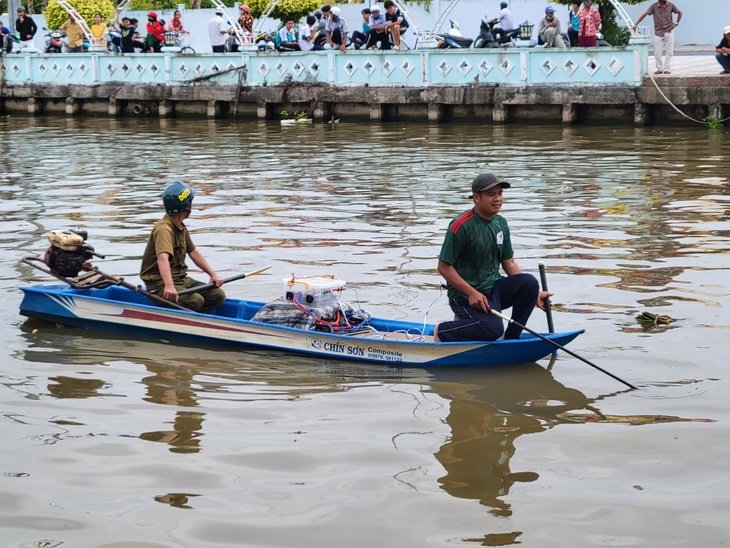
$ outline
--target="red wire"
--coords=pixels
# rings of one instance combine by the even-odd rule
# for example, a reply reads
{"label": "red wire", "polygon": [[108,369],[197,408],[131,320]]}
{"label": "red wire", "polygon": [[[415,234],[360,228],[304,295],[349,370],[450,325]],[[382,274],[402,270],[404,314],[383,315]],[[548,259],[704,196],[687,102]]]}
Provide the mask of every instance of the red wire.
{"label": "red wire", "polygon": [[[303,305],[297,300],[301,292],[299,292],[293,295],[293,301],[296,308],[319,323],[332,327],[334,331],[340,331],[340,323],[342,318],[339,308],[337,311],[335,321],[328,321],[318,317],[313,314]],[[346,317],[344,320],[346,328],[353,329]]]}

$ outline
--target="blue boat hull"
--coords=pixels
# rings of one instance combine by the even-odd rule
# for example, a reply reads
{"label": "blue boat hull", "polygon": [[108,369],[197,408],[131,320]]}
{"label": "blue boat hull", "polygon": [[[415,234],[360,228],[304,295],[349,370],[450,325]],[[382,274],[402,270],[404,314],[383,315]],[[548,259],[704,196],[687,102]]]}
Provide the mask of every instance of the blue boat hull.
{"label": "blue boat hull", "polygon": [[[214,344],[232,344],[294,352],[307,355],[401,366],[484,366],[534,362],[552,353],[556,347],[547,341],[525,333],[517,340],[483,342],[433,343],[433,325],[389,320],[374,318],[371,322],[372,332],[346,335],[299,329],[249,320],[265,303],[230,298],[211,315],[154,306],[144,297],[124,287],[114,286],[104,289],[73,289],[66,285],[22,287],[24,295],[19,312],[25,316],[84,328],[138,333],[188,341],[203,341]],[[583,330],[543,335],[564,347],[584,331]]]}

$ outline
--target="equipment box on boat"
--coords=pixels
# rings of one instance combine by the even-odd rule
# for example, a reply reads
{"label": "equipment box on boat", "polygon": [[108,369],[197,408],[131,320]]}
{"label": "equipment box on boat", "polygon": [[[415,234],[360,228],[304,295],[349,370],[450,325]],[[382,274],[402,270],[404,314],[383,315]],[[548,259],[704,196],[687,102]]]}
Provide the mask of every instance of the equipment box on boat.
{"label": "equipment box on boat", "polygon": [[283,279],[286,300],[296,300],[302,304],[314,307],[331,306],[337,303],[337,292],[341,291],[346,285],[345,281],[329,276],[293,277]]}

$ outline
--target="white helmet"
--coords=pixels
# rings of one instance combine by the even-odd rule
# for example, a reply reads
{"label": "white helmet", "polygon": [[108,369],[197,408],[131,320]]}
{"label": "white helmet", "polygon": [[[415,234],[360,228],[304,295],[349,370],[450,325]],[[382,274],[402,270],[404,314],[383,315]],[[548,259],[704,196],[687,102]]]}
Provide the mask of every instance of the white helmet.
{"label": "white helmet", "polygon": [[339,17],[341,12],[340,8],[335,6],[331,8],[331,13]]}
{"label": "white helmet", "polygon": [[730,34],[730,25],[724,27],[723,32],[723,34]]}
{"label": "white helmet", "polygon": [[377,4],[373,4],[370,8],[371,13],[374,11],[380,12],[381,11],[379,6]]}

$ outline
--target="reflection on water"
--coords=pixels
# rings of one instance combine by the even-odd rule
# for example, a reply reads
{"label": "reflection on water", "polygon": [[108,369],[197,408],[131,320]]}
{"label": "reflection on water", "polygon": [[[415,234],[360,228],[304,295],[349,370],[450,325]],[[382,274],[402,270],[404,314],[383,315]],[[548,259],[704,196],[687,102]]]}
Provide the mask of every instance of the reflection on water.
{"label": "reflection on water", "polygon": [[[474,499],[491,508],[495,515],[507,516],[511,514],[510,505],[503,500],[513,483],[535,481],[539,475],[530,471],[511,471],[510,461],[515,451],[514,441],[521,435],[541,432],[557,424],[559,415],[569,410],[584,409],[590,403],[585,395],[577,390],[567,388],[556,381],[549,372],[534,364],[492,372],[488,387],[437,380],[431,383],[431,390],[450,400],[449,413],[446,420],[451,430],[451,438],[435,455],[448,473],[438,480],[447,492],[456,497]],[[516,375],[519,379],[518,383],[510,382]]]}
{"label": "reflection on water", "polygon": [[[534,273],[538,259],[547,264],[558,329],[587,328],[575,350],[646,389],[627,396],[609,379],[561,355],[552,370],[536,364],[486,370],[402,369],[303,358],[281,353],[217,349],[149,339],[124,339],[20,319],[11,311],[0,325],[10,365],[1,371],[3,429],[14,442],[3,475],[24,480],[3,490],[4,531],[20,514],[29,516],[9,542],[84,542],[92,531],[122,531],[120,542],[139,539],[126,533],[145,524],[148,539],[161,545],[239,545],[242,537],[252,546],[344,546],[354,531],[376,544],[540,544],[524,513],[537,507],[523,492],[557,492],[531,518],[559,505],[576,516],[596,496],[586,514],[612,516],[603,509],[615,502],[642,511],[627,494],[561,496],[560,487],[571,480],[526,459],[539,444],[553,444],[552,466],[618,476],[647,474],[636,462],[672,462],[679,450],[666,447],[663,428],[699,429],[727,417],[723,393],[706,382],[723,378],[725,364],[712,350],[723,346],[729,327],[727,265],[730,236],[726,159],[730,153],[728,136],[693,130],[605,128],[347,125],[286,129],[267,123],[230,124],[210,121],[13,118],[0,119],[3,153],[0,157],[0,279],[10,310],[18,310],[17,285],[47,280],[19,262],[22,256],[44,251],[47,231],[77,225],[89,231],[91,245],[107,256],[102,269],[134,282],[148,232],[161,213],[159,197],[166,183],[183,178],[199,190],[189,228],[211,263],[224,276],[271,265],[271,272],[226,286],[231,296],[267,300],[280,294],[282,277],[331,274],[348,281],[347,300],[358,299],[375,314],[420,321],[438,293],[437,255],[448,221],[469,206],[464,197],[475,172],[494,170],[513,181],[505,205],[520,266]],[[634,318],[645,308],[677,319],[670,327],[645,332]],[[594,529],[581,537],[576,519],[556,534],[566,545],[595,545]],[[617,455],[592,454],[590,465],[571,452],[605,436]],[[666,525],[649,516],[644,530],[629,530],[615,542],[645,541]],[[641,426],[643,445],[610,436],[626,426]],[[443,298],[429,313],[428,321],[445,320],[450,314]],[[722,436],[711,434],[683,447],[712,448]],[[699,456],[692,453],[680,469],[704,469]],[[710,472],[696,483],[710,485],[723,474]],[[39,490],[47,493],[36,508],[27,509]],[[55,518],[46,535],[33,533]],[[670,524],[693,521],[674,514]],[[543,330],[539,314],[530,323]]]}
{"label": "reflection on water", "polygon": [[[168,444],[172,453],[193,454],[206,450],[206,412],[191,410],[205,407],[212,401],[244,404],[283,399],[293,401],[322,394],[381,384],[405,387],[420,385],[414,404],[414,413],[423,405],[441,402],[448,434],[434,455],[446,473],[437,479],[442,489],[454,497],[477,500],[495,516],[509,517],[513,512],[507,499],[513,484],[537,481],[540,474],[529,470],[513,470],[511,464],[517,437],[543,432],[561,424],[602,423],[640,425],[674,422],[712,422],[707,419],[694,419],[662,415],[621,416],[603,414],[597,404],[607,396],[592,400],[578,390],[559,383],[548,370],[536,364],[492,368],[487,371],[401,369],[304,358],[298,365],[293,357],[287,365],[276,366],[261,352],[235,352],[197,348],[193,358],[187,347],[140,339],[120,341],[71,328],[48,331],[39,339],[37,326],[44,322],[32,321],[23,326],[27,347],[18,358],[35,363],[56,363],[92,367],[84,371],[90,374],[112,364],[122,355],[135,366],[142,366],[137,382],[145,386],[141,400],[167,408],[166,428],[134,434],[144,441]],[[49,378],[48,391],[57,398],[93,398],[114,394],[114,383],[95,378],[57,376]],[[192,508],[189,498],[204,496],[199,493],[169,493],[155,497],[156,501],[182,508]],[[393,436],[393,444],[397,447],[401,433]],[[109,436],[109,432],[101,431],[94,435]]]}

